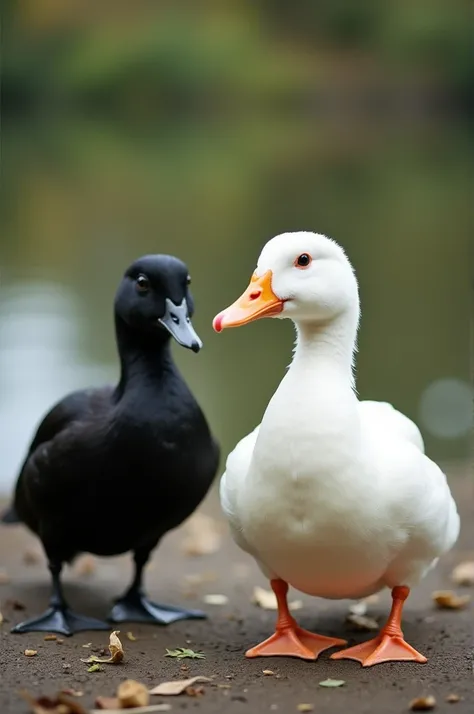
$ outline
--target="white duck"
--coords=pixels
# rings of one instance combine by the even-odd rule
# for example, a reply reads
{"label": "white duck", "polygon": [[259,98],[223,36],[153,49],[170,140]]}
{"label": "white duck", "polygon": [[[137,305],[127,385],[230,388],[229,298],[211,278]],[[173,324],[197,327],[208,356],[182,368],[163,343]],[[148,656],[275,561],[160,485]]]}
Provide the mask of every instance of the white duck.
{"label": "white duck", "polygon": [[213,320],[217,332],[267,316],[292,319],[296,325],[297,341],[292,364],[266,409],[262,423],[236,446],[229,456],[221,483],[221,502],[237,544],[253,556],[271,583],[279,608],[275,635],[247,652],[247,657],[285,655],[314,659],[326,648],[347,644],[344,640],[320,636],[299,628],[287,608],[288,584],[307,594],[335,599],[365,597],[386,587],[392,589],[393,606],[387,623],[373,640],[332,654],[333,659],[356,659],[366,666],[389,660],[412,660],[425,663],[426,658],[405,642],[401,628],[401,610],[410,590],[457,540],[460,520],[443,472],[425,455],[421,434],[413,422],[386,403],[360,402],[354,392],[353,363],[359,319],[358,286],[352,267],[341,247],[328,237],[308,232],[282,233],[265,244],[249,286],[241,297]]}

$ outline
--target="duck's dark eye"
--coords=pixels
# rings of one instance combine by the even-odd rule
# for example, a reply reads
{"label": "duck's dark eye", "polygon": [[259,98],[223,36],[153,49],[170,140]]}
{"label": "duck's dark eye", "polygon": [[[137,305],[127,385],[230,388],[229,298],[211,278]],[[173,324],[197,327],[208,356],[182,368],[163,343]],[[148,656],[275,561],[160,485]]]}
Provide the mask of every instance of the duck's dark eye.
{"label": "duck's dark eye", "polygon": [[307,253],[303,253],[296,259],[295,263],[296,267],[302,268],[306,268],[310,265],[312,261],[312,257],[308,254]]}
{"label": "duck's dark eye", "polygon": [[191,277],[189,274],[186,279],[186,284],[189,285],[191,284]]}
{"label": "duck's dark eye", "polygon": [[137,277],[136,282],[136,288],[138,292],[143,294],[149,291],[150,287],[150,284],[148,279],[145,275],[141,274]]}

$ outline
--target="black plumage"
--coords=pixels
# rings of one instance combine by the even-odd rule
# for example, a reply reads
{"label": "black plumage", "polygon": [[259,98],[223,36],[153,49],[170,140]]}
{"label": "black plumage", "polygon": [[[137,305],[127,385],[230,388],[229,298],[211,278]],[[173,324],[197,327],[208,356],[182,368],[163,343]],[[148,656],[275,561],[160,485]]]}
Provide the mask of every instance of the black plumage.
{"label": "black plumage", "polygon": [[203,613],[150,603],[143,593],[141,585],[143,567],[164,534],[182,523],[198,506],[210,488],[218,467],[219,449],[198,404],[178,371],[171,354],[170,336],[197,353],[202,345],[190,322],[194,309],[186,265],[172,256],[154,255],[139,259],[127,270],[118,290],[115,301],[116,339],[121,362],[121,374],[118,386],[77,391],[67,396],[46,415],[36,433],[18,478],[12,510],[6,514],[5,520],[15,520],[15,514],[42,540],[53,579],[53,596],[47,613],[14,628],[18,632],[41,630],[71,634],[75,631],[109,627],[104,623],[72,613],[65,601],[60,582],[61,566],[82,552],[111,557],[132,550],[137,571],[129,590],[117,601],[109,619],[113,621],[152,621],[164,624],[187,617],[200,617]]}

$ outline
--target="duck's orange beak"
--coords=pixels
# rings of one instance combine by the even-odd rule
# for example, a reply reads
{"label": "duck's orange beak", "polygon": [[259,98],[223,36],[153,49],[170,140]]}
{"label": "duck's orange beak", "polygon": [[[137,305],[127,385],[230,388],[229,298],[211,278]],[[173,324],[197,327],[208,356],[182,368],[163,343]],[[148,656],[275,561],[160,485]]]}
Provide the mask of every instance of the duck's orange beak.
{"label": "duck's orange beak", "polygon": [[279,314],[283,309],[284,301],[277,297],[272,289],[272,271],[268,270],[264,275],[258,277],[254,274],[247,289],[238,300],[216,316],[213,322],[213,326],[216,332],[220,332],[225,328],[243,325],[263,317],[273,316]]}

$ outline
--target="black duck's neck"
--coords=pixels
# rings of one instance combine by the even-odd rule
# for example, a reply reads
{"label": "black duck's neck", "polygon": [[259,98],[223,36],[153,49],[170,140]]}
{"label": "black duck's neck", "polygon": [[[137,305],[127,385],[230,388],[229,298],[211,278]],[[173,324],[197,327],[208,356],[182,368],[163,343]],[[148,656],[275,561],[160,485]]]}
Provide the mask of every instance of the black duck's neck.
{"label": "black duck's neck", "polygon": [[116,315],[115,319],[117,344],[121,363],[121,371],[120,380],[116,391],[116,395],[118,399],[122,396],[126,388],[137,387],[140,383],[148,386],[157,385],[168,375],[174,373],[176,369],[171,354],[170,335],[164,330],[160,330],[155,333],[145,333],[131,327]]}

